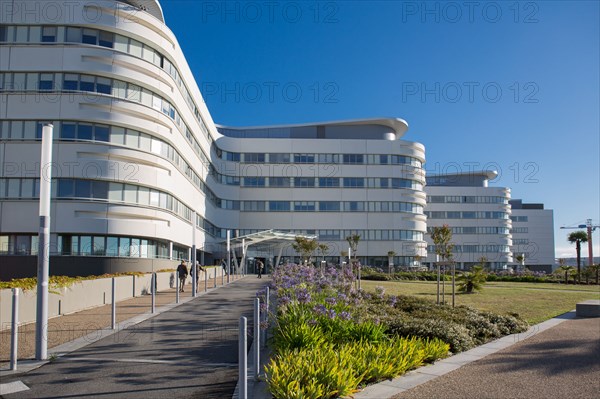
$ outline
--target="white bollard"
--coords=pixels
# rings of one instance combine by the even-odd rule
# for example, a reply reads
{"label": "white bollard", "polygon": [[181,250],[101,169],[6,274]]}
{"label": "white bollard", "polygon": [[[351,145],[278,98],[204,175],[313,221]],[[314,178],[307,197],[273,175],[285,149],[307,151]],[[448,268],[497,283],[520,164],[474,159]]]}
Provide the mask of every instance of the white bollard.
{"label": "white bollard", "polygon": [[156,288],[155,290],[156,275],[157,274],[153,273],[151,279],[151,292],[152,296],[151,307],[151,313],[155,313],[155,294]]}
{"label": "white bollard", "polygon": [[111,329],[115,330],[116,328],[116,281],[114,277],[112,278],[111,297],[112,297],[111,302]]}
{"label": "white bollard", "polygon": [[10,370],[17,370],[18,348],[18,312],[19,292],[19,288],[13,288],[12,309],[12,318],[11,343],[10,366]]}
{"label": "white bollard", "polygon": [[239,340],[238,351],[239,373],[238,377],[239,391],[239,399],[247,399],[247,317],[240,317],[239,322]]}
{"label": "white bollard", "polygon": [[254,379],[258,382],[260,371],[260,310],[260,299],[255,297],[254,304],[254,337],[253,341],[254,351]]}

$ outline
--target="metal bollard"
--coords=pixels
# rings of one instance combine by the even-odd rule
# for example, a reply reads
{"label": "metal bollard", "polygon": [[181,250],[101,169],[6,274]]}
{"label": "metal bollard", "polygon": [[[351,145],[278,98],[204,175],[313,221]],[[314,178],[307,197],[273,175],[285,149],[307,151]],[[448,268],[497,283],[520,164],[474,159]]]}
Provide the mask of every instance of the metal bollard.
{"label": "metal bollard", "polygon": [[[270,294],[269,287],[266,287],[265,300],[266,308],[263,314],[262,318],[265,325],[266,326],[268,321],[269,313],[269,305],[270,301],[269,296]],[[267,330],[266,327],[261,336],[261,342],[263,347],[266,347],[267,335]]]}
{"label": "metal bollard", "polygon": [[116,281],[114,277],[112,278],[111,297],[111,329],[115,330],[116,328]]}
{"label": "metal bollard", "polygon": [[151,283],[151,292],[152,296],[151,307],[151,313],[155,313],[155,293],[156,289],[155,288],[156,274],[154,273],[152,274]]}
{"label": "metal bollard", "polygon": [[215,268],[214,273],[214,288],[218,287],[217,286],[217,268]]}
{"label": "metal bollard", "polygon": [[205,270],[204,273],[204,278],[205,276],[204,281],[204,291],[207,292],[208,276],[208,270]]}
{"label": "metal bollard", "polygon": [[176,303],[179,303],[180,301],[180,292],[179,294],[180,288],[180,280],[178,276],[176,276]]}
{"label": "metal bollard", "polygon": [[12,307],[12,317],[11,324],[12,322],[11,337],[11,343],[10,366],[10,370],[17,370],[18,346],[18,312],[19,292],[19,288],[13,288]]}
{"label": "metal bollard", "polygon": [[239,372],[238,376],[239,390],[239,399],[247,399],[247,317],[240,317],[239,322],[239,335],[238,352]]}
{"label": "metal bollard", "polygon": [[260,299],[255,297],[254,304],[254,337],[253,341],[254,351],[254,379],[258,382],[260,371],[260,310]]}

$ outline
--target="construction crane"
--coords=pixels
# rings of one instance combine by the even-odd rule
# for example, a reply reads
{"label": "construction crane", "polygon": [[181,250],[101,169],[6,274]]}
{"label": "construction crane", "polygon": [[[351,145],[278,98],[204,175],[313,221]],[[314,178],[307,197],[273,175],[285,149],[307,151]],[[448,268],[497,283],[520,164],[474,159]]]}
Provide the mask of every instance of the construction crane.
{"label": "construction crane", "polygon": [[562,229],[576,229],[587,228],[588,244],[588,252],[589,256],[588,265],[590,266],[594,264],[593,259],[592,233],[596,228],[600,228],[600,225],[592,225],[592,219],[587,219],[585,224],[581,224],[577,226],[572,226],[566,227],[568,226],[559,227]]}

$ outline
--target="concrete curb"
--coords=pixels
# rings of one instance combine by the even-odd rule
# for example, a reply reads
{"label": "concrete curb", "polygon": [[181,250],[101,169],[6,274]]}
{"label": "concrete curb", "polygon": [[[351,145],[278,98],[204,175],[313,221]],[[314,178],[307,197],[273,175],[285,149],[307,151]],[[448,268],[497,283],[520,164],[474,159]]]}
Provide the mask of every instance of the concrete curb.
{"label": "concrete curb", "polygon": [[481,359],[491,354],[495,353],[538,334],[563,322],[575,318],[575,311],[571,311],[533,326],[523,333],[509,335],[490,342],[472,349],[439,361],[431,365],[424,366],[415,370],[411,371],[400,377],[368,386],[353,397],[356,399],[387,399],[443,375],[460,368],[465,365]]}

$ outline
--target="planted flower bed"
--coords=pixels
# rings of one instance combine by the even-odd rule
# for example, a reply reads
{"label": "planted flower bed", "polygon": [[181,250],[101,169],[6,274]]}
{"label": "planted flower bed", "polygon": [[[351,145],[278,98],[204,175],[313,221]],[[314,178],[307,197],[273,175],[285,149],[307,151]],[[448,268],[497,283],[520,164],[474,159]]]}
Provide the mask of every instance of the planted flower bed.
{"label": "planted flower bed", "polygon": [[334,268],[318,269],[311,266],[289,265],[277,269],[273,274],[272,288],[277,296],[277,313],[274,317],[274,354],[265,369],[269,390],[275,398],[325,398],[348,397],[367,384],[396,377],[411,369],[447,356],[450,350],[458,352],[503,335],[525,331],[528,323],[512,316],[502,316],[465,307],[454,308],[438,306],[417,298],[388,296],[379,286],[375,294],[355,289],[355,279],[349,269],[340,271]]}

